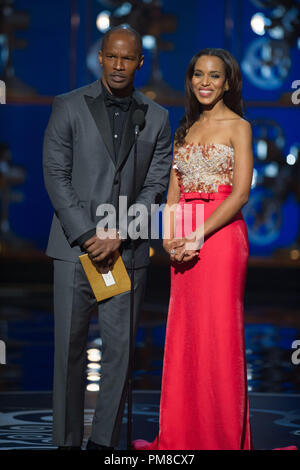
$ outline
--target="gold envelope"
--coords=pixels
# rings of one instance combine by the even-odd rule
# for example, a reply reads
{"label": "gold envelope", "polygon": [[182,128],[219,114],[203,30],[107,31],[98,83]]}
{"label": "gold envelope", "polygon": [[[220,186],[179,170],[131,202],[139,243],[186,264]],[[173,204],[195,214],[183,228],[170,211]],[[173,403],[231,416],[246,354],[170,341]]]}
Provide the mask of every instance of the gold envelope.
{"label": "gold envelope", "polygon": [[79,256],[82,265],[97,301],[100,301],[131,290],[131,282],[125,266],[118,250],[114,254],[114,263],[112,268],[107,275],[103,275],[99,272],[98,272],[96,267],[87,254]]}

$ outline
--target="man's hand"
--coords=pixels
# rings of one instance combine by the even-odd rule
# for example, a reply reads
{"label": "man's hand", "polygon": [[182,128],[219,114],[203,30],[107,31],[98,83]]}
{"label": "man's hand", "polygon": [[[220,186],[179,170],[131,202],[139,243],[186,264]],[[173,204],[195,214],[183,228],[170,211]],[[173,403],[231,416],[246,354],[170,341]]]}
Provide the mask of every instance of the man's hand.
{"label": "man's hand", "polygon": [[98,272],[102,274],[106,274],[107,273],[112,269],[114,262],[113,255],[112,257],[108,257],[103,260],[104,261],[98,262],[94,262],[95,265]]}
{"label": "man's hand", "polygon": [[[101,266],[107,265],[109,262],[111,265],[112,256],[115,251],[119,248],[121,244],[121,240],[116,230],[112,229],[97,228],[97,233],[83,244],[83,247],[87,252],[91,260],[95,263],[101,262]],[[104,259],[106,261],[103,265]]]}

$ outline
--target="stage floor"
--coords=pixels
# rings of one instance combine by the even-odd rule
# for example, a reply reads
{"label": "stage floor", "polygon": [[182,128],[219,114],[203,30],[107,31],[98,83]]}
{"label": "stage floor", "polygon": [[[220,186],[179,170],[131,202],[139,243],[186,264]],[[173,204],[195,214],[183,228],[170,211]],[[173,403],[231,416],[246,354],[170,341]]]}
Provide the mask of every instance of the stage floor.
{"label": "stage floor", "polygon": [[[300,446],[300,364],[292,362],[293,342],[300,339],[300,292],[296,285],[297,273],[295,269],[273,273],[259,267],[256,272],[250,272],[245,302],[245,331],[248,385],[253,439],[255,449],[269,449],[291,445]],[[1,365],[0,384],[0,449],[53,449],[51,442],[52,412],[52,401],[51,394],[53,374],[53,329],[54,325],[52,291],[51,283],[45,282],[50,275],[47,270],[47,278],[26,284],[23,278],[19,283],[0,283],[0,337],[6,344],[6,365]],[[149,271],[149,279],[145,301],[142,309],[135,350],[133,426],[133,438],[153,439],[157,433],[159,404],[169,289],[169,269],[152,266]],[[97,392],[86,391],[84,447],[89,436]],[[87,350],[94,349],[102,353],[96,312],[91,321]],[[125,413],[119,449],[126,449],[126,417]],[[87,358],[86,387],[89,383],[90,362],[98,362],[97,367],[101,373],[101,360]],[[28,278],[28,273],[23,272],[24,277]]]}
{"label": "stage floor", "polygon": [[[51,392],[38,391],[34,392],[10,392],[0,393],[1,408],[0,419],[0,450],[14,450],[18,449],[45,450],[55,449],[51,442],[52,420],[52,412],[51,408],[52,398]],[[292,394],[250,393],[250,415],[254,447],[257,450],[269,450],[273,448],[294,445],[300,448],[300,395]],[[154,439],[158,429],[158,420],[160,391],[153,391],[140,390],[134,391],[133,400],[133,438],[143,438],[150,441]],[[96,397],[96,392],[86,392],[85,421],[84,439],[82,449],[85,449],[85,445],[90,433]],[[127,415],[126,411],[123,420],[122,434],[118,450],[126,450]]]}

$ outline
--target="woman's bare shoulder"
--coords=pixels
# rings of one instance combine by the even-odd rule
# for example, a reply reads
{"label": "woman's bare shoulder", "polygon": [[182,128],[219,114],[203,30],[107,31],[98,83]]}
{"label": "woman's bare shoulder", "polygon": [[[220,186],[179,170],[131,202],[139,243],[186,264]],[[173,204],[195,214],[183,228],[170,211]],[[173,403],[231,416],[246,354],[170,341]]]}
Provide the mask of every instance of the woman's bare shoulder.
{"label": "woman's bare shoulder", "polygon": [[251,124],[245,119],[241,117],[235,121],[233,121],[231,126],[230,133],[231,138],[230,139],[233,146],[234,147],[237,145],[250,145],[252,138],[252,131]]}
{"label": "woman's bare shoulder", "polygon": [[232,125],[232,127],[236,134],[237,132],[238,131],[243,133],[251,133],[251,126],[250,122],[243,118],[239,116],[236,120],[232,120],[231,127]]}

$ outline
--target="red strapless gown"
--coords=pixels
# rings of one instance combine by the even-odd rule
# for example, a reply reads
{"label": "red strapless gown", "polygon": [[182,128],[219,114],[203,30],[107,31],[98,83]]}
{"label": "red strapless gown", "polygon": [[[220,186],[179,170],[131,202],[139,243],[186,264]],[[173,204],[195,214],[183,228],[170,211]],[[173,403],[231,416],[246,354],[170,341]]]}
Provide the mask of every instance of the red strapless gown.
{"label": "red strapless gown", "polygon": [[[171,289],[166,334],[160,406],[159,433],[152,443],[140,439],[132,442],[132,448],[138,450],[253,450],[250,427],[244,335],[244,317],[243,302],[248,256],[248,239],[247,228],[240,211],[228,224],[209,236],[204,242],[197,259],[183,264],[172,264],[171,269]],[[180,204],[192,204],[194,224],[196,206],[201,203],[204,207],[204,219],[206,220],[231,191],[232,187],[228,185],[219,185],[217,193],[181,193]]]}

